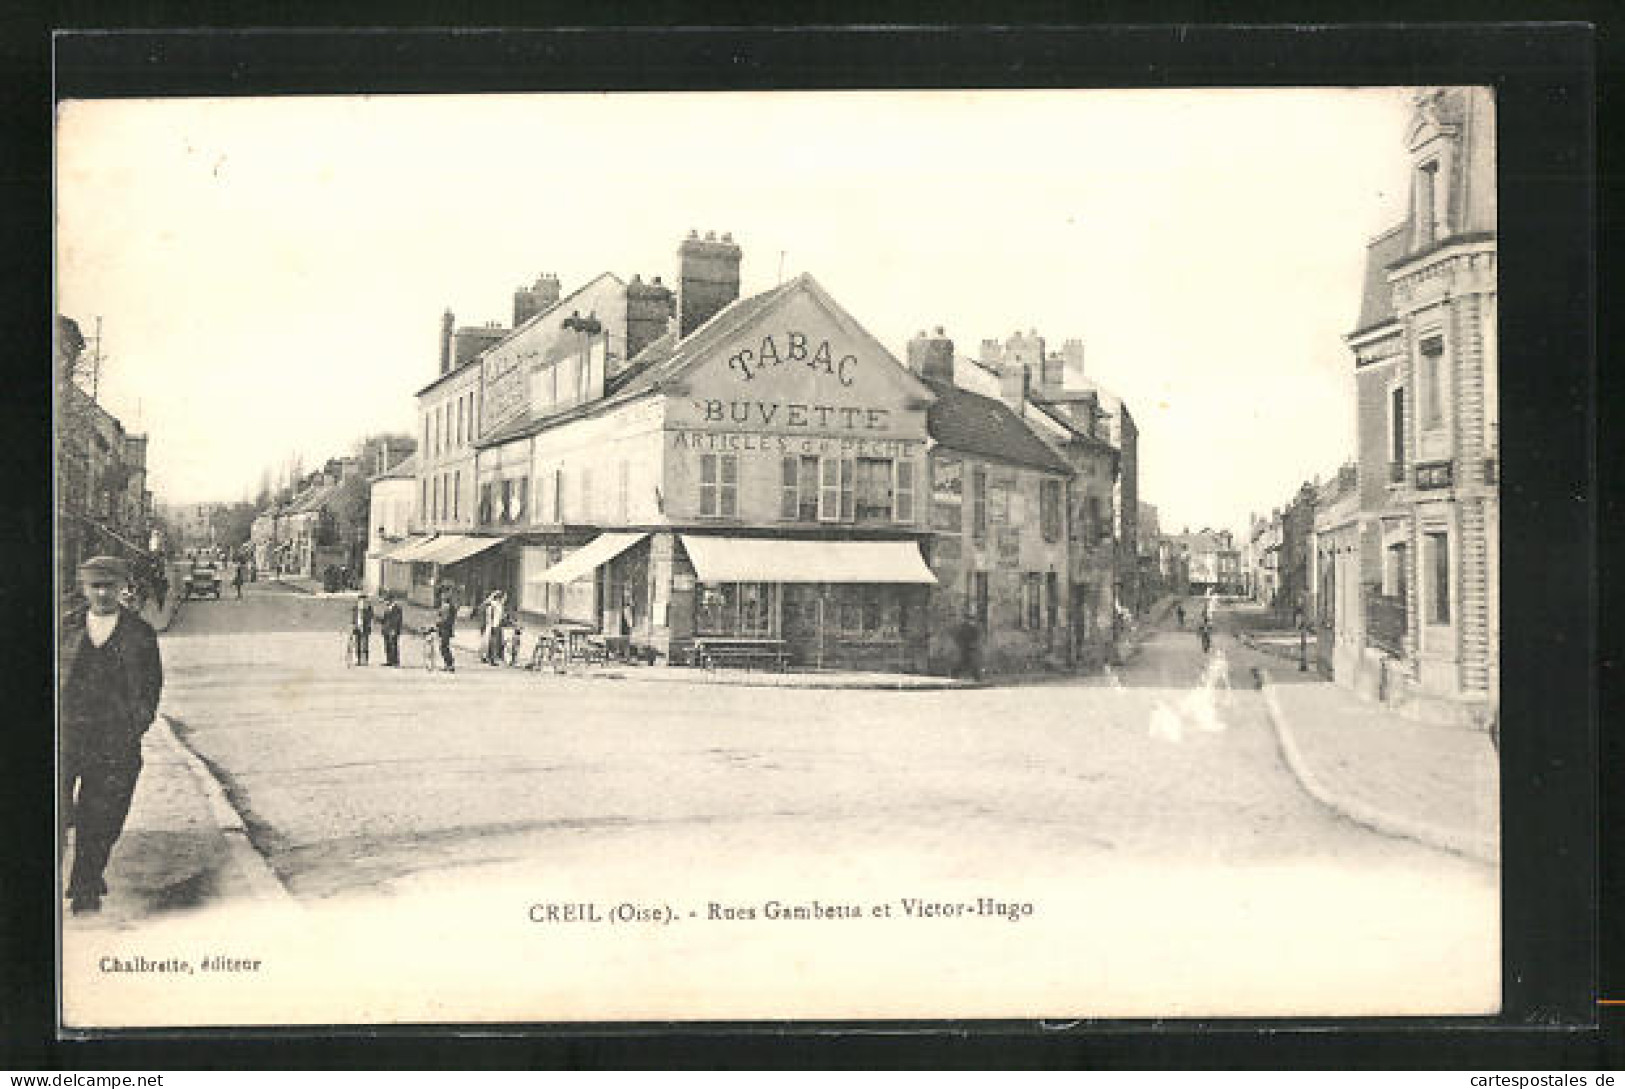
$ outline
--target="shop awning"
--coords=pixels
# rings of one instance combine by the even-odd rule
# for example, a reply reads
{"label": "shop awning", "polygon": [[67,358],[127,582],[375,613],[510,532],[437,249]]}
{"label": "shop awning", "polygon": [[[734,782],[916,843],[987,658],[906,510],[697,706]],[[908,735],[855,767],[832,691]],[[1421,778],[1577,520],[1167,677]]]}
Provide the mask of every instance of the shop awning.
{"label": "shop awning", "polygon": [[438,537],[413,537],[385,554],[384,558],[393,562],[411,562],[416,559],[425,551],[443,539]]}
{"label": "shop awning", "polygon": [[648,533],[603,533],[550,568],[533,577],[529,582],[563,584],[573,582],[587,575],[645,538]]}
{"label": "shop awning", "polygon": [[443,535],[435,540],[433,544],[412,556],[412,561],[449,565],[457,563],[486,550],[500,545],[504,539],[500,537],[476,537],[457,535]]}
{"label": "shop awning", "polygon": [[917,544],[911,541],[819,541],[721,537],[683,534],[681,538],[701,582],[855,583],[934,584],[938,581],[922,559]]}

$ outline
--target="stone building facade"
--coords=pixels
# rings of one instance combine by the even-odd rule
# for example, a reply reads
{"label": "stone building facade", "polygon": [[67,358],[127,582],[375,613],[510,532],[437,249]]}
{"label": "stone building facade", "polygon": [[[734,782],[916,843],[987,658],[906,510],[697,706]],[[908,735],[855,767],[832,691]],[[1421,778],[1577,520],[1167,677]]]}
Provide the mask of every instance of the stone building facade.
{"label": "stone building facade", "polygon": [[1496,368],[1497,275],[1494,101],[1486,88],[1453,87],[1419,93],[1405,138],[1411,161],[1411,199],[1407,219],[1370,242],[1359,327],[1346,337],[1356,365],[1360,535],[1365,683],[1397,702],[1424,701],[1456,708],[1467,717],[1488,717],[1498,700],[1498,479],[1499,449]]}

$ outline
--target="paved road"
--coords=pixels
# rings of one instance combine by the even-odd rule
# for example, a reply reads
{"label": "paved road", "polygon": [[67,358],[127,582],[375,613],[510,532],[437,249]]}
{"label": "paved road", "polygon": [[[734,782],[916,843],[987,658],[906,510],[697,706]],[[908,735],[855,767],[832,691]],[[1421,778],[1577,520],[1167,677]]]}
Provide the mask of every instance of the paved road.
{"label": "paved road", "polygon": [[[1056,913],[1085,913],[1083,930],[1056,930],[1070,946],[1053,971],[1167,972],[1170,956],[1189,967],[1193,1007],[1272,1009],[1294,993],[1278,978],[1266,994],[1230,989],[1229,977],[1295,968],[1360,1005],[1359,986],[1397,983],[1439,963],[1438,977],[1402,988],[1419,1009],[1440,1008],[1439,986],[1492,995],[1496,985],[1497,879],[1493,869],[1355,827],[1306,796],[1283,764],[1249,670],[1261,658],[1222,634],[1218,670],[1188,631],[1156,634],[1130,666],[1103,678],[966,691],[793,691],[532,674],[465,663],[457,674],[342,666],[345,602],[250,586],[244,601],[194,603],[163,644],[170,678],[164,705],[188,742],[222,776],[274,870],[299,901],[315,906],[384,895],[399,905],[476,888],[523,887],[525,896],[600,896],[611,890],[687,889],[702,915],[712,902],[759,899],[782,890],[1015,890]],[[1147,999],[1107,1009],[1169,1011],[1168,989],[1148,983]],[[1041,952],[1023,980],[1047,971]]]}
{"label": "paved road", "polygon": [[592,829],[688,828],[713,841],[773,825],[782,836],[875,836],[930,852],[1062,852],[1074,859],[1103,854],[1238,861],[1338,858],[1429,865],[1442,861],[1423,849],[1362,831],[1326,812],[1300,790],[1281,761],[1249,671],[1249,651],[1221,637],[1229,673],[1207,690],[1194,634],[1160,633],[1117,678],[965,692],[772,691],[535,675],[466,663],[458,674],[342,668],[343,602],[252,588],[243,602],[197,603],[165,641],[171,679],[166,705],[193,746],[224,776],[280,876],[300,896],[323,896],[433,869],[546,851],[545,839]]}

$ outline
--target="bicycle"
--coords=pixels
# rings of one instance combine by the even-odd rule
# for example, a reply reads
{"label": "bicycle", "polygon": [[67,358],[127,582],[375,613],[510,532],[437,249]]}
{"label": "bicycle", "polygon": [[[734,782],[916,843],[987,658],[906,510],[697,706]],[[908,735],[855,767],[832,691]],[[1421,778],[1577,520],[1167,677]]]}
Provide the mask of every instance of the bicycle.
{"label": "bicycle", "polygon": [[449,671],[455,671],[441,664],[440,655],[440,647],[437,628],[430,626],[422,630],[423,638],[423,663],[426,670],[433,673],[437,668]]}
{"label": "bicycle", "polygon": [[345,664],[347,668],[356,666],[359,661],[359,636],[357,631],[352,628],[347,633],[345,648]]}

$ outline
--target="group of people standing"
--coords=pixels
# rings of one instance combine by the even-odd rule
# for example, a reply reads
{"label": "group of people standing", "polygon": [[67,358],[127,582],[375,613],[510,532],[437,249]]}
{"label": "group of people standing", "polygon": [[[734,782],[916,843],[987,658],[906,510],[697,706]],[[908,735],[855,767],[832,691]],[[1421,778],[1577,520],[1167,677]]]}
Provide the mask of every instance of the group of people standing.
{"label": "group of people standing", "polygon": [[371,631],[376,620],[383,641],[386,667],[400,667],[399,640],[404,620],[402,607],[396,597],[386,591],[380,595],[380,607],[375,610],[368,595],[362,592],[358,597],[351,615],[352,630],[356,637],[356,661],[360,666],[369,663]]}

